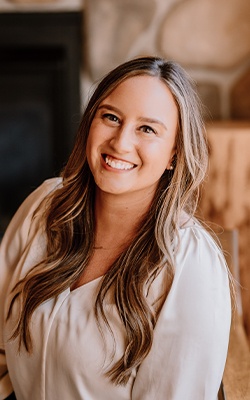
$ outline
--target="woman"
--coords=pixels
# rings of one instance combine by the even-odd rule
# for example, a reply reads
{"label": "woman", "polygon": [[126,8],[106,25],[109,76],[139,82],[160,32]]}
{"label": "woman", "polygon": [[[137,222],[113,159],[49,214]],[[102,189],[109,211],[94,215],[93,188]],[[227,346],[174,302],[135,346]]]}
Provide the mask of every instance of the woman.
{"label": "woman", "polygon": [[14,390],[17,400],[39,399],[130,400],[211,400],[216,398],[223,373],[226,358],[231,317],[230,294],[227,269],[221,253],[210,236],[194,217],[199,187],[205,176],[207,163],[207,150],[199,103],[189,78],[179,65],[153,57],[143,57],[122,64],[112,71],[101,81],[91,98],[83,116],[74,148],[61,177],[47,181],[28,197],[12,220],[2,242],[1,255],[1,399],[6,397]]}

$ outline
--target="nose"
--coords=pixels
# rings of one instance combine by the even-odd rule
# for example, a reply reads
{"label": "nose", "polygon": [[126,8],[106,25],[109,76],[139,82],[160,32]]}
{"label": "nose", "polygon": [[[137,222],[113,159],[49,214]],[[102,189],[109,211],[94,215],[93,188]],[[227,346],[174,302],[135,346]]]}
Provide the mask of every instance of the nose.
{"label": "nose", "polygon": [[129,152],[134,149],[135,143],[135,134],[132,126],[130,125],[123,125],[118,128],[114,133],[110,141],[110,144],[115,151],[120,154]]}

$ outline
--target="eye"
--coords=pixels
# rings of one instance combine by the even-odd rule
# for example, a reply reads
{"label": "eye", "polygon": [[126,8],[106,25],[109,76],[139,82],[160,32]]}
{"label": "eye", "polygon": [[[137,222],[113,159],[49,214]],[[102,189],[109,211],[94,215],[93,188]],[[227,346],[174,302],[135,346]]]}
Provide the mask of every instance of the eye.
{"label": "eye", "polygon": [[152,127],[145,125],[144,125],[140,127],[140,130],[145,133],[150,134],[156,134],[156,132]]}
{"label": "eye", "polygon": [[115,115],[110,113],[106,113],[104,114],[103,114],[102,118],[109,121],[116,123],[119,123],[119,118]]}

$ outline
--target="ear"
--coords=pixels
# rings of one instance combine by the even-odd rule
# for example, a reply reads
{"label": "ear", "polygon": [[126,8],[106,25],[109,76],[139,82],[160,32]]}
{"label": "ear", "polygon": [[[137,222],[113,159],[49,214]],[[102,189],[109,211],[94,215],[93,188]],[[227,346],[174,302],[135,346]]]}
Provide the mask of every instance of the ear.
{"label": "ear", "polygon": [[169,160],[167,165],[166,170],[173,170],[175,166],[176,162],[176,152],[175,148],[172,152],[172,154]]}

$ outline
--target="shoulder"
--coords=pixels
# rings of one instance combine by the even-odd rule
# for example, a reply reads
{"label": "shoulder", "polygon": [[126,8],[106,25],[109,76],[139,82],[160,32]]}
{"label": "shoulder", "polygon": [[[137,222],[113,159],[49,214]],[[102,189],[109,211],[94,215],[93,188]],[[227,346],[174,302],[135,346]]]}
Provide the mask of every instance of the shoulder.
{"label": "shoulder", "polygon": [[60,178],[53,178],[46,180],[33,191],[31,193],[24,201],[19,208],[13,218],[12,223],[16,221],[17,222],[21,222],[20,220],[27,218],[28,215],[33,213],[39,205],[46,197],[48,195],[59,187],[62,183],[62,179]]}
{"label": "shoulder", "polygon": [[33,217],[35,211],[46,197],[48,195],[59,187],[62,183],[62,178],[53,178],[45,181],[28,196],[21,205],[13,217],[4,235],[1,245],[1,249],[8,248],[15,248],[15,251],[12,252],[16,254],[23,249],[28,239],[32,225]]}
{"label": "shoulder", "polygon": [[180,227],[178,231],[179,237],[179,248],[178,253],[181,258],[183,255],[197,259],[203,259],[205,255],[210,261],[219,259],[219,261],[225,264],[225,261],[222,250],[210,232],[206,229],[197,221],[193,219],[191,219]]}
{"label": "shoulder", "polygon": [[179,229],[179,244],[177,248],[176,259],[176,273],[187,274],[188,273],[197,276],[206,276],[206,278],[222,275],[228,275],[228,269],[221,249],[212,236],[200,223],[194,220],[190,220],[189,222]]}
{"label": "shoulder", "polygon": [[[208,307],[213,308],[216,304],[231,308],[230,301],[230,274],[222,251],[210,233],[198,222],[194,219],[188,219],[181,226],[178,231],[178,237],[176,241],[174,261],[173,279],[170,290],[166,289],[167,297],[167,302],[174,302],[177,306],[180,313],[181,309],[185,315],[192,314],[198,307],[202,312]],[[165,281],[168,282],[168,268],[162,270],[156,280],[155,287],[165,291]]]}
{"label": "shoulder", "polygon": [[179,230],[179,247],[176,256],[175,274],[170,294],[179,299],[180,306],[179,310],[182,310],[182,317],[200,321],[204,321],[208,316],[217,312],[221,315],[225,313],[229,316],[231,312],[229,273],[222,251],[208,231],[197,222],[195,222],[190,226],[186,226]]}
{"label": "shoulder", "polygon": [[29,208],[35,209],[35,207],[39,205],[47,195],[54,191],[62,185],[62,178],[56,177],[58,178],[53,178],[45,180],[42,184],[37,187],[25,200],[21,206],[21,208],[22,208],[31,209]]}

